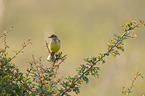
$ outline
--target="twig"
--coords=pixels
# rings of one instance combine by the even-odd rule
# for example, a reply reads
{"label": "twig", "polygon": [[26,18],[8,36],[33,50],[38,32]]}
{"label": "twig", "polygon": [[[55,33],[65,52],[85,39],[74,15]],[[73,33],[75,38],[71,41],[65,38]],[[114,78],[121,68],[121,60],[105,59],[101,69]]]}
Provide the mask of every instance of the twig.
{"label": "twig", "polygon": [[[6,33],[4,36],[4,40],[3,38],[4,42],[4,51],[6,52],[7,51],[6,48],[7,50],[6,39]],[[6,58],[6,53],[5,56]]]}
{"label": "twig", "polygon": [[25,45],[25,41],[23,46],[22,44],[22,48],[18,51],[16,53],[11,59],[9,62],[13,59],[21,52],[23,52],[23,50],[27,45],[32,44],[31,41],[31,39],[28,39],[28,41]]}
{"label": "twig", "polygon": [[50,53],[49,47],[47,42],[45,40],[46,46],[46,48],[48,49],[49,55]]}
{"label": "twig", "polygon": [[141,72],[137,72],[134,78],[132,79],[130,88],[127,88],[123,87],[121,96],[129,96],[129,94],[131,94],[133,90],[133,88],[135,84],[136,79],[140,76],[143,80],[143,75],[142,77]]}
{"label": "twig", "polygon": [[4,36],[13,29],[13,25],[9,30],[4,32],[0,37],[1,38]]}

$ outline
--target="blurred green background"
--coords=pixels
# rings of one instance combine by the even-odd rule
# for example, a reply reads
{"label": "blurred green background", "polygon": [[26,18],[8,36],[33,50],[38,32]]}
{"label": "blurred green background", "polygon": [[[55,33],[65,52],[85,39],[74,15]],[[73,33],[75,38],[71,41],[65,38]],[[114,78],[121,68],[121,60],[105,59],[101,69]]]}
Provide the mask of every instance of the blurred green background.
{"label": "blurred green background", "polygon": [[[84,63],[83,59],[89,56],[96,56],[100,53],[103,53],[107,51],[106,43],[112,38],[114,33],[122,34],[122,25],[127,22],[133,20],[145,20],[145,11],[144,13],[145,5],[145,0],[0,0],[0,34],[3,34],[3,31],[8,29],[12,26],[14,26],[13,30],[8,34],[7,43],[10,48],[8,49],[10,56],[14,55],[13,51],[21,49],[21,43],[28,39],[32,39],[32,44],[25,48],[24,53],[20,54],[17,58],[12,61],[23,73],[29,67],[28,60],[31,60],[32,54],[38,57],[42,56],[42,61],[44,65],[49,66],[49,64],[46,60],[48,53],[45,47],[45,41],[49,42],[49,39],[47,37],[53,33],[57,34],[62,43],[62,47],[60,50],[64,54],[68,54],[66,61],[60,66],[59,74],[64,76],[72,75],[76,74],[75,70],[79,65]],[[100,74],[100,78],[98,79],[90,76],[90,82],[87,84],[84,83],[80,91],[82,92],[77,96],[120,96],[123,86],[130,87],[130,82],[138,70],[143,73],[142,74],[145,78],[145,65],[144,61],[145,55],[145,28],[141,27],[134,32],[139,36],[135,39],[130,39],[125,41],[125,52],[121,52],[121,55],[114,59],[113,57],[106,58],[106,64],[100,65],[101,69]],[[142,96],[145,92],[145,80],[138,77],[132,96]],[[0,46],[2,46],[4,42],[0,41]],[[72,93],[73,96],[75,95]]]}

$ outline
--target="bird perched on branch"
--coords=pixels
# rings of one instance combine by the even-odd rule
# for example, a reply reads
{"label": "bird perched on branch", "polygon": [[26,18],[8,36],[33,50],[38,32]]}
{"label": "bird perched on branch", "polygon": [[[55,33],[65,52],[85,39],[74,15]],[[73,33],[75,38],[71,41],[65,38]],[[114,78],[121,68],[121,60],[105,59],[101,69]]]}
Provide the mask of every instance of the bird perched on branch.
{"label": "bird perched on branch", "polygon": [[49,55],[47,58],[47,60],[50,60],[48,61],[53,60],[54,60],[54,56],[56,52],[57,53],[59,50],[61,46],[61,43],[57,36],[54,34],[53,34],[49,37],[47,37],[51,39],[50,43],[49,44],[49,52],[50,50]]}

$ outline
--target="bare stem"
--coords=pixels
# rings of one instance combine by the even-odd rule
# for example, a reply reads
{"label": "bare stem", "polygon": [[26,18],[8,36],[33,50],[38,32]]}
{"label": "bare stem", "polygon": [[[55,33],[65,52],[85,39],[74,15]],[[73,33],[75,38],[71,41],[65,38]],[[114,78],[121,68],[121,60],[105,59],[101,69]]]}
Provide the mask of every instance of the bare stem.
{"label": "bare stem", "polygon": [[27,45],[32,44],[31,41],[31,40],[30,38],[26,44],[25,45],[25,41],[23,46],[22,44],[22,48],[18,51],[16,53],[11,59],[10,61],[16,57],[20,52],[23,52],[23,50]]}
{"label": "bare stem", "polygon": [[50,55],[50,52],[49,47],[47,42],[45,40],[46,45],[45,45],[48,50],[48,51]]}
{"label": "bare stem", "polygon": [[9,30],[4,32],[0,37],[1,38],[4,36],[13,29],[13,25]]}

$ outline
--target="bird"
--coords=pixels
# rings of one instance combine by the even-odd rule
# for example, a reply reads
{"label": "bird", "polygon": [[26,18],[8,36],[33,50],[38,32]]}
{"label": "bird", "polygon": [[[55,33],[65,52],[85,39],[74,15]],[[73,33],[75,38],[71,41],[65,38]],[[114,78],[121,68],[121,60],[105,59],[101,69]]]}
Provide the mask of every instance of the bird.
{"label": "bird", "polygon": [[49,37],[47,37],[51,39],[49,45],[49,52],[50,50],[49,55],[47,58],[48,62],[49,61],[53,60],[52,61],[54,60],[54,56],[59,50],[61,46],[61,42],[55,34],[53,34]]}

